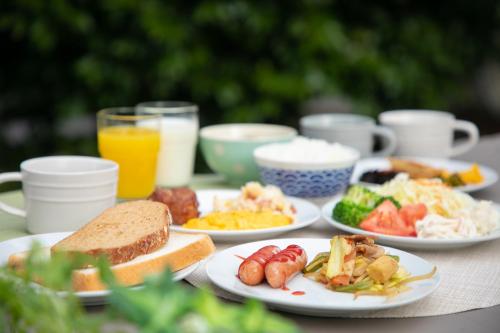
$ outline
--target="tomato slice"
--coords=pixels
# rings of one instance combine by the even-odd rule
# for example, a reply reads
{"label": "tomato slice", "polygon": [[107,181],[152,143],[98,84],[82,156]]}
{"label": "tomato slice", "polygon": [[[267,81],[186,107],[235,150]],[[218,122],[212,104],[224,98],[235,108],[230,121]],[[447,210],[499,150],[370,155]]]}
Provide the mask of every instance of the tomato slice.
{"label": "tomato slice", "polygon": [[361,222],[360,227],[361,229],[382,234],[400,236],[416,236],[415,225],[408,225],[400,215],[396,206],[389,200],[385,200],[378,206]]}
{"label": "tomato slice", "polygon": [[422,219],[427,215],[428,211],[426,205],[422,203],[418,203],[420,204],[412,204],[403,206],[399,211],[399,214],[406,224],[408,226],[412,226],[414,227],[416,222]]}

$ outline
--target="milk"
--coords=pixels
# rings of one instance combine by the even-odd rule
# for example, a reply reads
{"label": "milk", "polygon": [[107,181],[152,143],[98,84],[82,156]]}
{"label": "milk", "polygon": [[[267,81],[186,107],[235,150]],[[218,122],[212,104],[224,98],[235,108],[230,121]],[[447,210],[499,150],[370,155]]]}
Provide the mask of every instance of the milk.
{"label": "milk", "polygon": [[182,186],[186,185],[190,182],[193,172],[197,139],[198,127],[197,121],[193,119],[171,118],[163,117],[161,123],[161,140],[160,151],[158,156],[157,175],[156,181],[158,185],[172,187]]}
{"label": "milk", "polygon": [[[198,123],[197,118],[191,119],[176,117],[162,117],[161,122],[161,136],[160,149],[157,162],[156,184],[165,187],[176,187],[188,185],[191,179],[193,172],[198,131]],[[140,122],[142,126],[149,127],[153,126],[150,120]]]}

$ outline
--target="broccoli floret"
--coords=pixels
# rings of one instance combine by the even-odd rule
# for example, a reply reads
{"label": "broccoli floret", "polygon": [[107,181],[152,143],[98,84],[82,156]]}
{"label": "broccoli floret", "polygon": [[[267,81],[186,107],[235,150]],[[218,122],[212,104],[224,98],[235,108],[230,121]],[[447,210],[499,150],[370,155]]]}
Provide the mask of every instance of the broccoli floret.
{"label": "broccoli floret", "polygon": [[344,224],[349,225],[354,227],[358,227],[358,226],[372,210],[372,208],[357,204],[351,201],[347,200],[342,200],[336,204],[332,214],[334,219]]}
{"label": "broccoli floret", "polygon": [[368,214],[380,204],[386,200],[391,200],[398,209],[401,207],[400,203],[391,196],[383,196],[376,193],[365,187],[358,185],[353,185],[348,190],[346,194],[340,202],[338,202],[334,209],[332,214],[334,219],[344,224],[356,227],[365,219]]}
{"label": "broccoli floret", "polygon": [[386,200],[387,200],[391,201],[399,210],[401,207],[401,205],[394,197],[390,196],[382,196],[376,204],[375,207],[379,206],[381,204]]}
{"label": "broccoli floret", "polygon": [[383,197],[380,195],[372,191],[365,187],[358,185],[352,185],[348,190],[342,201],[346,200],[354,203],[360,205],[371,208],[375,208],[376,206]]}

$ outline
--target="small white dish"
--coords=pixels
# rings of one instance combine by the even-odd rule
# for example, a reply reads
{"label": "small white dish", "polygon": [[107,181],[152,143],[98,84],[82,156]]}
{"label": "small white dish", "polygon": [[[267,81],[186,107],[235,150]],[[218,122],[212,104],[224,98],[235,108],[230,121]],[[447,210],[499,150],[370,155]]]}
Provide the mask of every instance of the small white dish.
{"label": "small white dish", "polygon": [[[322,216],[327,222],[329,224],[339,230],[352,234],[358,234],[375,236],[378,243],[407,249],[428,250],[442,250],[458,248],[470,246],[475,244],[500,238],[500,228],[495,229],[488,235],[463,239],[428,239],[413,237],[409,237],[386,235],[368,231],[343,224],[333,219],[332,214],[335,205],[341,200],[342,196],[338,196],[327,203],[321,208]],[[495,203],[495,207],[500,211],[500,206]]]}
{"label": "small white dish", "polygon": [[[0,266],[6,265],[8,261],[9,256],[15,253],[27,251],[31,248],[33,242],[37,242],[44,247],[49,247],[71,234],[70,232],[60,232],[58,233],[48,233],[22,237],[0,242]],[[80,301],[85,305],[99,305],[107,303],[107,297],[111,292],[108,290],[102,290],[98,291],[94,291],[76,292],[75,295],[79,297]],[[197,263],[192,265],[174,273],[173,279],[176,281],[182,280],[192,273],[198,267],[199,263]],[[67,292],[60,292],[60,296],[64,296]],[[139,288],[142,286],[137,286],[133,288]]]}
{"label": "small white dish", "polygon": [[[234,294],[263,301],[273,308],[298,314],[330,317],[335,316],[347,316],[361,312],[386,309],[402,306],[415,302],[429,295],[439,286],[440,280],[439,270],[431,279],[417,281],[407,285],[412,289],[393,298],[389,298],[378,296],[361,296],[354,300],[353,294],[330,291],[321,284],[304,277],[300,273],[287,283],[288,291],[270,288],[266,283],[255,286],[249,286],[242,283],[236,276],[241,260],[238,256],[247,257],[260,248],[267,245],[275,245],[282,248],[295,243],[305,249],[309,261],[318,253],[330,250],[330,239],[310,239],[296,238],[294,239],[277,239],[244,244],[229,248],[216,254],[207,264],[207,274],[211,281],[217,286]],[[385,247],[386,251],[390,254],[399,256],[401,265],[412,275],[419,275],[431,272],[434,266],[421,258],[400,250]],[[304,295],[292,295],[296,291],[303,291]]]}
{"label": "small white dish", "polygon": [[[243,230],[212,230],[192,229],[184,228],[179,225],[172,225],[170,230],[187,233],[207,233],[215,242],[238,242],[265,239],[273,237],[290,231],[307,227],[319,219],[320,215],[320,211],[317,206],[305,200],[291,197],[286,198],[293,204],[297,211],[295,221],[289,225],[277,227],[261,229]],[[213,201],[216,196],[222,199],[228,199],[237,197],[241,192],[237,190],[198,190],[196,193],[199,204],[200,217],[213,211]]]}
{"label": "small white dish", "polygon": [[[435,158],[409,157],[401,157],[399,158],[418,162],[437,168],[445,169],[451,172],[457,172],[470,169],[473,163],[469,162],[456,160]],[[378,170],[389,170],[391,166],[389,160],[386,158],[365,158],[358,161],[354,169],[351,179],[351,183],[358,183],[363,173],[367,171]],[[479,165],[481,172],[484,176],[484,180],[482,183],[456,187],[453,189],[465,192],[471,192],[480,190],[488,187],[494,184],[498,181],[498,175],[496,171],[489,167],[483,165]]]}

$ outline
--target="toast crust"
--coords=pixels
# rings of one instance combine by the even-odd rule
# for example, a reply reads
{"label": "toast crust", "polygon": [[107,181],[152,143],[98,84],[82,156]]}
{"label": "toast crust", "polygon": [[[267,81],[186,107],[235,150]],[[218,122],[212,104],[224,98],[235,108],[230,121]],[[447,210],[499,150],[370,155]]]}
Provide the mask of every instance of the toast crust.
{"label": "toast crust", "polygon": [[149,234],[133,243],[121,247],[109,248],[99,248],[84,252],[74,251],[64,251],[69,255],[76,253],[83,253],[94,257],[98,257],[104,255],[113,266],[122,263],[127,262],[141,255],[151,253],[162,247],[168,240],[169,235],[167,225],[164,229],[156,231],[156,232]]}

